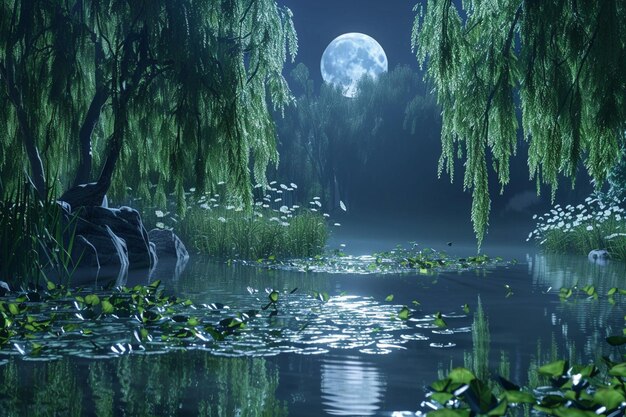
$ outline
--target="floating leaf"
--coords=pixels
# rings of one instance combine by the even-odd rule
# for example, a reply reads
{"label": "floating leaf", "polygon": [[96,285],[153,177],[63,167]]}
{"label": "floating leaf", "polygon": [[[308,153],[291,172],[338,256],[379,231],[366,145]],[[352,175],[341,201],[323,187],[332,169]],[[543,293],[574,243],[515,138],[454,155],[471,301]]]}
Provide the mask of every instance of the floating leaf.
{"label": "floating leaf", "polygon": [[272,303],[276,303],[278,301],[279,297],[279,293],[277,291],[273,291],[269,294],[269,298]]}
{"label": "floating leaf", "polygon": [[112,314],[115,310],[114,306],[107,300],[103,300],[102,303],[102,312],[106,314]]}
{"label": "floating leaf", "polygon": [[410,311],[408,307],[404,305],[398,313],[398,318],[402,320],[408,320],[408,319],[410,315]]}
{"label": "floating leaf", "polygon": [[392,294],[388,295],[385,299],[385,301],[390,302],[392,302],[394,298],[394,296],[395,295]]}
{"label": "floating leaf", "polygon": [[445,409],[440,409],[429,412],[428,415],[430,417],[470,417],[470,410],[464,409],[451,409],[443,408]]}
{"label": "floating leaf", "polygon": [[469,384],[472,380],[476,379],[475,375],[469,370],[465,368],[459,367],[460,368],[455,368],[447,375],[451,382],[462,384]]}
{"label": "floating leaf", "polygon": [[535,398],[532,394],[525,392],[517,390],[511,390],[509,391],[505,391],[503,397],[510,403],[527,403],[532,404],[536,402]]}
{"label": "floating leaf", "polygon": [[94,294],[90,294],[85,297],[84,300],[87,305],[95,306],[99,304],[100,302],[100,300],[98,296]]}
{"label": "floating leaf", "polygon": [[606,341],[611,345],[614,346],[618,346],[626,344],[626,336],[611,336],[607,338],[606,337]]}
{"label": "floating leaf", "polygon": [[558,377],[564,375],[566,371],[567,367],[567,361],[563,360],[559,360],[542,366],[538,369],[538,372],[543,375],[546,375],[554,377]]}
{"label": "floating leaf", "polygon": [[626,399],[623,394],[614,389],[604,388],[600,388],[595,392],[593,396],[593,400],[597,403],[602,405],[606,407],[608,411],[613,410],[619,407]]}
{"label": "floating leaf", "polygon": [[621,377],[626,377],[626,362],[615,365],[609,371],[609,375]]}
{"label": "floating leaf", "polygon": [[470,308],[468,304],[465,304],[461,307],[463,307],[463,311],[467,314],[469,314],[470,310]]}

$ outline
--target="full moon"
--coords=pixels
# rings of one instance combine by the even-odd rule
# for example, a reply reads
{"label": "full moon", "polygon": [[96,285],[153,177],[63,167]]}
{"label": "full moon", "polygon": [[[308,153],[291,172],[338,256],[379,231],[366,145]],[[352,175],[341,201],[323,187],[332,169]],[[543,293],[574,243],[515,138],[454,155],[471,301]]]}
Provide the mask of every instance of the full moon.
{"label": "full moon", "polygon": [[386,55],[380,44],[370,36],[360,33],[346,33],[334,39],[326,48],[321,59],[321,73],[325,82],[340,87],[344,96],[353,98],[357,93],[357,86],[360,79],[365,75],[376,79],[378,75],[388,70],[388,63]]}

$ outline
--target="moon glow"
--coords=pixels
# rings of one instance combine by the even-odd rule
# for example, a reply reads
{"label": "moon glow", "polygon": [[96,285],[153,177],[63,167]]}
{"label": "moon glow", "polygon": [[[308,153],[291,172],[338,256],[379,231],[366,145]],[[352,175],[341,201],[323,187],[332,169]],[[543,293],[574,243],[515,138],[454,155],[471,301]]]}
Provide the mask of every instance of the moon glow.
{"label": "moon glow", "polygon": [[343,95],[347,97],[354,97],[357,93],[357,86],[360,79],[365,75],[375,79],[382,73],[388,71],[388,64],[387,57],[382,47],[376,40],[369,36],[361,33],[346,33],[334,39],[326,48],[322,56],[320,66],[323,79],[327,83],[340,87]]}

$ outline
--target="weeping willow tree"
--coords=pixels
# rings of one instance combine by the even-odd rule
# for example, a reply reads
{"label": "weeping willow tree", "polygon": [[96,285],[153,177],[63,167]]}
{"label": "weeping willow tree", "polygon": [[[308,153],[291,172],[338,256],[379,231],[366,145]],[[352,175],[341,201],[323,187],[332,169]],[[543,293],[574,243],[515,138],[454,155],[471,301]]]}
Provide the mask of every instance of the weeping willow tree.
{"label": "weeping willow tree", "polygon": [[141,195],[165,203],[167,187],[175,187],[179,197],[183,196],[183,182],[193,183],[201,190],[211,187],[219,181],[226,181],[228,189],[245,201],[249,201],[251,178],[264,183],[266,166],[277,159],[274,124],[268,106],[280,108],[291,101],[291,94],[281,72],[286,59],[296,53],[297,41],[289,9],[276,6],[275,0],[65,0],[3,0],[0,4],[0,159],[0,192],[11,190],[17,181],[15,172],[26,171],[39,196],[44,196],[53,185],[57,189],[95,181],[101,194],[112,188],[118,195],[131,186]]}
{"label": "weeping willow tree", "polygon": [[528,162],[530,177],[536,179],[538,192],[541,182],[551,185],[553,199],[560,174],[573,178],[581,161],[598,186],[602,184],[611,168],[617,163],[626,125],[626,27],[622,24],[626,17],[626,3],[616,0],[583,1],[573,0],[539,1],[535,0],[463,1],[461,10],[450,0],[428,0],[425,6],[417,5],[411,43],[421,65],[427,64],[427,76],[433,84],[443,114],[442,151],[439,166],[439,176],[445,169],[453,180],[454,156],[465,160],[464,188],[473,190],[471,216],[480,246],[488,225],[490,202],[488,183],[488,160],[492,161],[500,186],[504,187],[509,182],[509,159],[515,154],[520,113],[523,136],[528,142]]}

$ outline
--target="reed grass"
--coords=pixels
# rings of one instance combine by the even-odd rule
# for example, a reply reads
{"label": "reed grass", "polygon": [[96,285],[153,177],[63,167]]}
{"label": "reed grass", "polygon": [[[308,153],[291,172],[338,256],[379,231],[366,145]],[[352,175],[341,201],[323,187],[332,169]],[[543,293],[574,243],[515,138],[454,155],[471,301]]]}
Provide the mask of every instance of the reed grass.
{"label": "reed grass", "polygon": [[186,194],[186,209],[184,217],[172,213],[176,210],[171,206],[171,211],[155,210],[144,215],[144,221],[160,228],[171,228],[179,234],[185,243],[198,252],[220,259],[265,260],[314,257],[323,253],[329,234],[328,214],[322,213],[322,205],[319,198],[314,198],[306,208],[292,203],[296,200],[296,184],[272,186],[273,182],[266,190],[256,187],[255,202],[251,209],[246,210],[239,204],[228,199],[225,194],[199,195],[192,190]]}
{"label": "reed grass", "polygon": [[64,220],[62,209],[52,197],[52,190],[43,201],[37,197],[33,189],[27,183],[23,183],[17,189],[0,199],[0,280],[22,287],[38,286],[52,274],[65,283],[69,283],[78,263],[72,256],[74,241],[74,228],[76,216]]}

